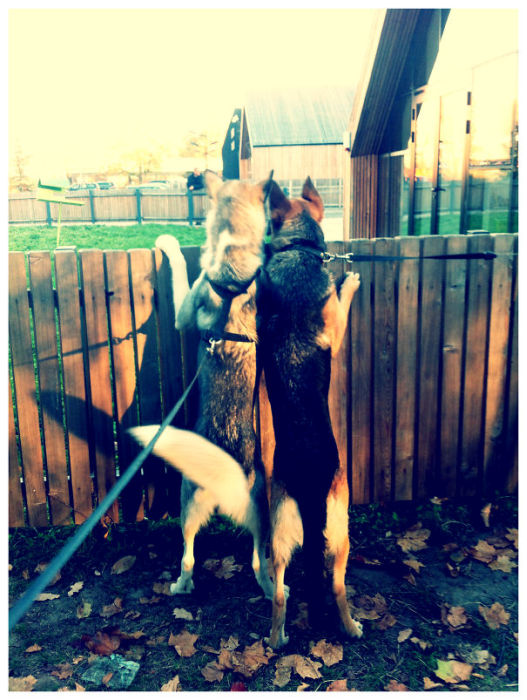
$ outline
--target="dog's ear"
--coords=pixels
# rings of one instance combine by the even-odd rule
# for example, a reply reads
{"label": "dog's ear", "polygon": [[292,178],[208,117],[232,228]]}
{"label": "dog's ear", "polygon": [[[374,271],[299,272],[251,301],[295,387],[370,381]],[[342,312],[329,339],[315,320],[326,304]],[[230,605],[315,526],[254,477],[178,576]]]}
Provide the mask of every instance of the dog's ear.
{"label": "dog's ear", "polygon": [[275,230],[279,229],[291,208],[291,204],[289,200],[275,181],[271,179],[269,197],[271,216]]}
{"label": "dog's ear", "polygon": [[318,222],[322,221],[324,213],[324,206],[321,198],[313,184],[310,177],[308,176],[303,186],[301,197],[310,203],[309,210],[312,217]]}
{"label": "dog's ear", "polygon": [[217,201],[217,193],[223,182],[221,178],[217,174],[210,170],[206,170],[204,174],[206,187],[208,195],[213,201]]}

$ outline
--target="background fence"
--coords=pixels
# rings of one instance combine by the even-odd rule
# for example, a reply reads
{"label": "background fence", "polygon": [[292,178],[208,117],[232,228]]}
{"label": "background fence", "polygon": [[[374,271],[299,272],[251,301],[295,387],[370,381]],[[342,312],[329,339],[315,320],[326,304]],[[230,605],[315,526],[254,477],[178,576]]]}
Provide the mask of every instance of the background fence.
{"label": "background fence", "polygon": [[[65,197],[84,202],[84,206],[62,206],[61,222],[77,223],[130,222],[139,223],[151,221],[188,221],[188,201],[186,192],[173,190],[145,191],[130,189],[112,189],[108,190],[87,190],[67,192]],[[37,223],[50,225],[57,220],[58,208],[56,204],[37,200],[34,192],[10,193],[8,210],[9,224]],[[338,179],[320,179],[314,181],[327,208],[342,208],[342,181]],[[194,218],[199,220],[204,219],[208,210],[208,196],[204,193],[194,195]],[[279,184],[287,189],[290,196],[300,196],[304,180],[278,180]]]}
{"label": "background fence", "polygon": [[[348,465],[352,503],[417,499],[436,495],[470,497],[496,489],[514,490],[517,483],[517,292],[516,235],[491,235],[361,240],[328,244],[330,251],[380,255],[425,255],[493,250],[501,255],[494,260],[416,260],[353,263],[362,281],[351,307],[349,330],[339,356],[333,360],[330,407],[341,460]],[[170,272],[160,250],[102,251],[57,250],[52,256],[48,252],[9,253],[9,348],[10,352],[9,433],[9,526],[41,526],[83,522],[138,450],[124,432],[137,423],[161,422],[195,372],[197,335],[177,332],[174,327]],[[178,513],[178,474],[151,457],[108,514],[116,522]],[[263,386],[260,392],[259,421],[264,459],[270,461],[274,445],[271,415]],[[194,392],[176,422],[191,427],[198,411]],[[199,248],[183,248],[192,280],[199,274]],[[334,261],[329,266],[337,277],[345,270],[345,262]]]}

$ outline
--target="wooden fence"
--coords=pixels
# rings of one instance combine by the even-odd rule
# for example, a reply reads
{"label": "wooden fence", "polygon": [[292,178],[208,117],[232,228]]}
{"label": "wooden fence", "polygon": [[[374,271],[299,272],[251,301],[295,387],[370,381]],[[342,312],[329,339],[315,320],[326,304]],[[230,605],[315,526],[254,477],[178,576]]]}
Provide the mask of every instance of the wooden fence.
{"label": "wooden fence", "polygon": [[[61,222],[70,223],[129,222],[141,223],[152,221],[188,221],[188,201],[186,193],[181,193],[163,190],[157,191],[126,190],[92,190],[67,193],[65,197],[84,202],[84,206],[62,206]],[[36,200],[35,193],[10,194],[8,212],[10,224],[40,223],[50,225],[58,219],[58,204]],[[194,195],[194,219],[204,219],[208,210],[208,197],[204,193]]]}
{"label": "wooden fence", "polygon": [[[500,488],[511,493],[517,486],[517,292],[516,235],[490,235],[359,240],[328,244],[332,252],[350,251],[358,254],[419,256],[492,250],[500,255],[494,260],[414,260],[353,263],[362,281],[351,307],[349,331],[339,356],[333,361],[330,406],[341,459],[349,468],[352,503],[417,499],[434,496],[471,497]],[[195,372],[197,335],[178,333],[174,328],[170,272],[160,250],[100,251],[57,250],[53,255],[45,252],[9,253],[9,346],[10,350],[9,435],[9,526],[39,526],[81,523],[138,451],[124,431],[135,424],[161,422]],[[178,514],[178,474],[151,457],[108,514],[115,521]],[[260,392],[259,419],[264,460],[272,459],[273,442],[271,415],[263,387]],[[193,393],[176,425],[192,426],[198,408]],[[199,272],[199,248],[183,248],[192,280]],[[336,260],[329,265],[337,277],[345,270],[345,263]]]}

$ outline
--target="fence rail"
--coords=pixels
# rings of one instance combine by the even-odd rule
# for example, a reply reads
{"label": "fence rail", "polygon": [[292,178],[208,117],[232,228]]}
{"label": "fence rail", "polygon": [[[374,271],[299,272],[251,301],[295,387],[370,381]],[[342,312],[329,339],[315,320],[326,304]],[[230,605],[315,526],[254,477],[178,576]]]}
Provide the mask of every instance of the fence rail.
{"label": "fence rail", "polygon": [[[414,260],[353,263],[362,281],[351,307],[349,332],[332,368],[330,408],[341,460],[348,465],[352,503],[418,499],[431,496],[470,497],[496,489],[515,490],[517,483],[517,292],[516,235],[490,235],[360,240],[328,244],[329,251],[379,255],[422,255],[493,250],[500,256],[493,260]],[[11,527],[58,525],[83,522],[136,454],[137,447],[127,438],[126,429],[139,423],[161,422],[192,377],[196,366],[197,335],[175,331],[170,272],[160,250],[100,251],[59,250],[54,252],[9,253],[9,345],[10,355],[9,430],[9,523]],[[161,517],[166,513],[177,514],[179,476],[151,457],[108,514],[114,521]],[[259,424],[264,460],[271,460],[274,440],[270,410],[263,386],[260,391]],[[192,426],[197,412],[196,396],[192,394],[176,425]],[[191,280],[199,273],[199,248],[183,248]],[[337,260],[329,264],[335,276],[345,271],[345,263]]]}

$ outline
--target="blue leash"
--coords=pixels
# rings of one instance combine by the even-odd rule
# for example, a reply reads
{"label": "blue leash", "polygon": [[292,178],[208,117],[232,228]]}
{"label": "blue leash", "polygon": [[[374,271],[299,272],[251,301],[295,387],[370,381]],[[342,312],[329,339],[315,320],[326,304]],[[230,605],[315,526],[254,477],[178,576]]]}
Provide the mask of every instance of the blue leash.
{"label": "blue leash", "polygon": [[30,607],[36,598],[44,589],[66,563],[86,538],[96,524],[134,476],[152,450],[157,440],[165,428],[171,423],[183,404],[195,383],[205,360],[205,356],[199,365],[195,375],[183,394],[168,415],[164,419],[155,435],[142,451],[133,461],[117,482],[113,486],[88,518],[77,530],[53,559],[46,568],[30,585],[24,594],[13,606],[9,612],[9,632],[13,628]]}

